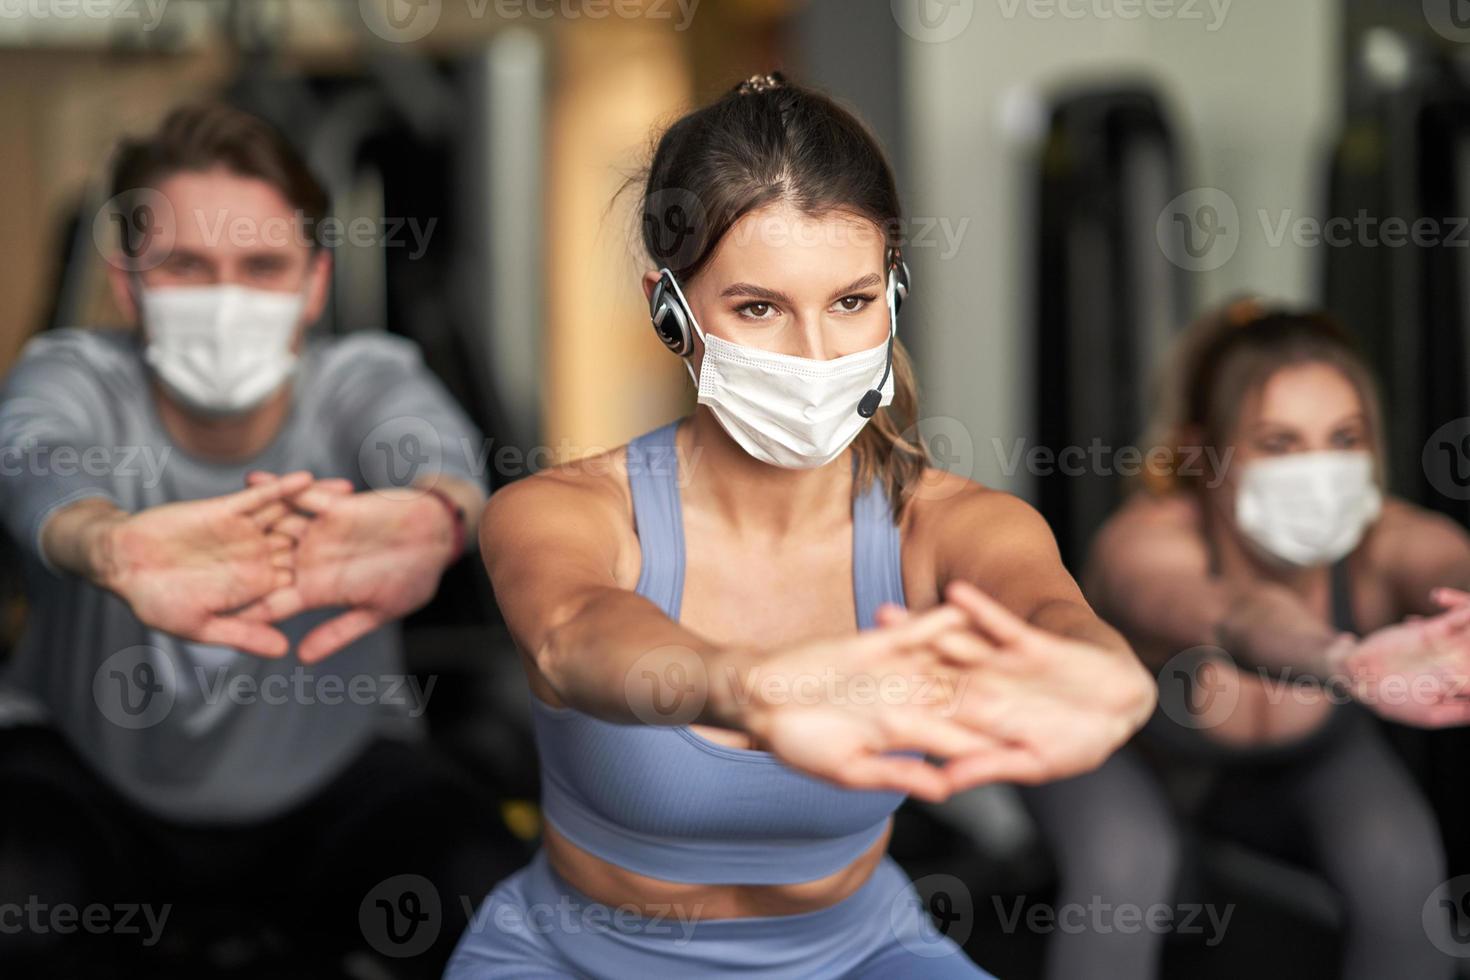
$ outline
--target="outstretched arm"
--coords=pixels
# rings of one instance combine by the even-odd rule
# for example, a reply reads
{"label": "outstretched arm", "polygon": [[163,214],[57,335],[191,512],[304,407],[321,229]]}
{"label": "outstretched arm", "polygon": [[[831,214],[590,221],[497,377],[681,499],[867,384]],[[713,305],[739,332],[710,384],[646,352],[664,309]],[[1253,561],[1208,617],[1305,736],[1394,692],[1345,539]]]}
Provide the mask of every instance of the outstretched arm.
{"label": "outstretched arm", "polygon": [[946,597],[968,613],[971,627],[994,651],[976,669],[962,709],[975,725],[999,741],[1000,747],[949,762],[948,770],[956,789],[995,780],[1035,783],[1075,775],[1095,768],[1145,722],[1156,700],[1155,684],[1121,636],[1096,616],[1061,563],[1050,529],[1032,508],[1010,495],[975,487],[949,501],[936,529],[938,579]]}

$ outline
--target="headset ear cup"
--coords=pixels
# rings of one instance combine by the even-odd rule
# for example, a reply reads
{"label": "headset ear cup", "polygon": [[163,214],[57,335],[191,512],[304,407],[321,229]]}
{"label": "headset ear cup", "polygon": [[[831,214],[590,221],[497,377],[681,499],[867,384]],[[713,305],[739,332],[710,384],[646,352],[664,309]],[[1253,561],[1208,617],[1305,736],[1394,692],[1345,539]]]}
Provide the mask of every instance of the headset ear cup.
{"label": "headset ear cup", "polygon": [[688,323],[676,299],[665,293],[656,298],[656,305],[652,317],[654,329],[664,345],[677,355],[685,356],[693,350]]}
{"label": "headset ear cup", "polygon": [[893,282],[893,294],[895,298],[895,312],[899,310],[910,292],[910,276],[908,267],[906,262],[900,259],[889,272]]}

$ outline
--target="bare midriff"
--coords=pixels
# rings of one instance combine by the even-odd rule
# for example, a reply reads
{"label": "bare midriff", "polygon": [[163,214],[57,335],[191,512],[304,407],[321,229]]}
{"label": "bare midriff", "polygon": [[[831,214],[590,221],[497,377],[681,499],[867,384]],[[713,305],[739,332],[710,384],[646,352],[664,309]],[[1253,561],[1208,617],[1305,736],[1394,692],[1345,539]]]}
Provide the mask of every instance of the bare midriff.
{"label": "bare midriff", "polygon": [[1309,736],[1323,726],[1335,708],[1326,692],[1309,688],[1283,695],[1282,690],[1290,686],[1280,681],[1273,688],[1258,678],[1232,668],[1205,666],[1202,670],[1229,670],[1235,676],[1221,679],[1201,677],[1202,685],[1214,684],[1217,691],[1225,684],[1236,683],[1236,702],[1228,717],[1202,729],[1206,736],[1221,743],[1244,748],[1287,744]]}
{"label": "bare midriff", "polygon": [[828,907],[851,895],[866,882],[885,853],[892,827],[891,818],[880,836],[867,851],[843,869],[822,878],[790,884],[763,885],[712,884],[673,882],[638,874],[595,856],[558,833],[549,823],[544,827],[543,844],[552,868],[571,885],[594,901],[616,908],[636,907],[641,915],[667,914],[672,907],[684,916],[705,920],[800,914]]}

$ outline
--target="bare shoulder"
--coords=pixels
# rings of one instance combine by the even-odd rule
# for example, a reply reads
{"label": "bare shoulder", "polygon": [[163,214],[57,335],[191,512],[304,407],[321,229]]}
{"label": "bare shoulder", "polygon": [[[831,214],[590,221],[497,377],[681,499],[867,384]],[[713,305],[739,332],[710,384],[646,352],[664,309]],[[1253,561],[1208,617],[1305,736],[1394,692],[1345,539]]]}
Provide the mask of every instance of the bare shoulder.
{"label": "bare shoulder", "polygon": [[1194,496],[1184,493],[1156,494],[1139,492],[1131,495],[1104,523],[1099,532],[1099,541],[1106,537],[1127,539],[1138,535],[1188,534],[1202,534],[1200,503]]}
{"label": "bare shoulder", "polygon": [[1379,519],[1374,524],[1365,542],[1370,561],[1373,565],[1390,566],[1413,558],[1439,552],[1447,548],[1464,549],[1470,540],[1463,525],[1447,515],[1416,505],[1399,497],[1386,497]]}
{"label": "bare shoulder", "polygon": [[1016,495],[940,469],[930,467],[925,470],[908,511],[909,533],[922,538],[943,538],[961,530],[1001,533],[1049,533],[1046,523],[1036,509]]}
{"label": "bare shoulder", "polygon": [[627,480],[626,450],[624,446],[546,468],[497,490],[487,502],[481,526],[482,545],[491,545],[552,524],[580,534],[600,528],[615,535],[626,527],[631,533],[632,505]]}

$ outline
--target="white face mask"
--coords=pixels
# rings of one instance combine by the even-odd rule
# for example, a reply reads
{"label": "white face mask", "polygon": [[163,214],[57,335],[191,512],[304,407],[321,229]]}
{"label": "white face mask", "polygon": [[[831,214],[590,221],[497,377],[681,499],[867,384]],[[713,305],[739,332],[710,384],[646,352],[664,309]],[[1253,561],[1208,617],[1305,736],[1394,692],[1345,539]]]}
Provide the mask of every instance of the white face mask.
{"label": "white face mask", "polygon": [[[698,378],[689,359],[684,362],[698,388],[697,402],[708,407],[728,434],[751,456],[772,465],[793,469],[816,468],[833,460],[855,439],[868,420],[856,410],[861,400],[883,377],[896,321],[893,297],[889,296],[890,338],[875,347],[829,360],[810,359],[752,348],[704,334],[690,312],[691,324],[705,346]],[[891,404],[895,391],[891,370],[880,389],[880,406]]]}
{"label": "white face mask", "polygon": [[1243,468],[1235,502],[1235,523],[1242,534],[1267,555],[1290,565],[1306,567],[1330,564],[1351,553],[1381,510],[1382,498],[1374,479],[1372,455],[1362,451],[1328,451],[1292,454],[1249,463]]}
{"label": "white face mask", "polygon": [[140,306],[146,337],[144,358],[171,394],[185,405],[203,414],[232,415],[251,410],[275,392],[293,373],[297,357],[290,349],[303,312],[304,298],[300,292],[280,292],[229,285],[209,285],[140,290]]}

